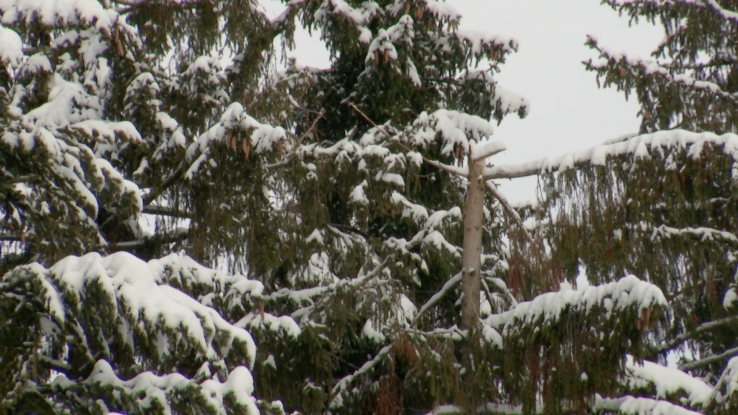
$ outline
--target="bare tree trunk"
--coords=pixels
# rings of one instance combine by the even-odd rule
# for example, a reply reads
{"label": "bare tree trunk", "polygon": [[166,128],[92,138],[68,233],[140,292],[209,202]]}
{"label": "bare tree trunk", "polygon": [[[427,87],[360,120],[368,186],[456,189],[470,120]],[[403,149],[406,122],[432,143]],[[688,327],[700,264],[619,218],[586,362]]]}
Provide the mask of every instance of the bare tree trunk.
{"label": "bare tree trunk", "polygon": [[470,414],[475,413],[481,403],[479,386],[475,383],[480,356],[477,338],[479,327],[481,276],[481,250],[484,215],[484,204],[485,186],[482,178],[483,170],[483,160],[473,161],[470,155],[469,159],[469,168],[468,185],[465,198],[463,223],[464,229],[462,264],[462,279],[461,328],[468,331],[462,358],[462,364],[465,370],[462,383],[462,399],[460,403],[464,413]]}
{"label": "bare tree trunk", "polygon": [[480,280],[481,252],[484,212],[484,182],[482,178],[484,165],[482,160],[473,161],[469,156],[469,178],[464,207],[464,231],[462,265],[462,293],[463,291],[461,325],[463,329],[475,331],[478,325],[480,302]]}

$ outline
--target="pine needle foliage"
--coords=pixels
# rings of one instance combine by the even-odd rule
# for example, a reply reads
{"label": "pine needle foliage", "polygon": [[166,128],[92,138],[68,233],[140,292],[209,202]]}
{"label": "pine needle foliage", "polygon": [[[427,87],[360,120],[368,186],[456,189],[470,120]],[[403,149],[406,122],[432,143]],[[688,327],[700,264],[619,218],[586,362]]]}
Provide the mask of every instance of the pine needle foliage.
{"label": "pine needle foliage", "polygon": [[[736,191],[735,80],[735,47],[738,5],[729,1],[607,1],[602,2],[634,21],[646,20],[662,26],[666,35],[648,60],[612,52],[592,37],[586,42],[600,57],[585,63],[603,87],[614,87],[639,101],[642,135],[623,137],[542,167],[546,173],[540,182],[541,203],[524,212],[535,220],[539,242],[552,255],[542,260],[525,262],[520,271],[542,273],[572,281],[583,271],[592,284],[602,284],[614,281],[624,274],[634,274],[660,287],[670,305],[659,318],[665,323],[650,332],[641,357],[666,365],[667,357],[676,358],[678,367],[669,376],[682,379],[679,393],[654,377],[635,381],[629,376],[616,380],[604,394],[600,388],[595,407],[604,413],[662,413],[704,413],[727,414],[735,411],[735,396],[724,388],[735,381],[738,323],[736,311],[736,234],[734,195]],[[512,246],[514,252],[529,249],[523,238]],[[634,367],[630,375],[648,372]]]}
{"label": "pine needle foliage", "polygon": [[[676,315],[658,286],[617,269],[588,290],[572,290],[563,280],[573,274],[542,269],[563,248],[530,235],[518,214],[496,190],[495,180],[539,174],[541,167],[489,166],[485,161],[505,148],[490,135],[506,115],[526,116],[530,104],[494,81],[500,65],[518,46],[514,38],[460,30],[461,15],[448,5],[434,0],[358,1],[289,0],[276,18],[268,18],[255,2],[243,0],[70,0],[48,3],[26,0],[0,0],[0,127],[0,207],[3,244],[0,308],[7,317],[0,325],[0,392],[4,413],[265,413],[406,414],[439,411],[447,413],[584,413],[616,406],[623,378],[651,352],[650,328],[665,333]],[[308,68],[293,60],[278,61],[277,43],[290,48],[297,24],[321,35],[331,57],[328,69]]]}

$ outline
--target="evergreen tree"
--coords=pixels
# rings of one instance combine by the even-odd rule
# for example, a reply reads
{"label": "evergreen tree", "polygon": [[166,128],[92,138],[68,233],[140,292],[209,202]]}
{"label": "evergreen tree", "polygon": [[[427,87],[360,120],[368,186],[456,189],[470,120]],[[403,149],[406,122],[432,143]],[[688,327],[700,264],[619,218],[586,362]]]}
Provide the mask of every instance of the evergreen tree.
{"label": "evergreen tree", "polygon": [[[0,367],[7,376],[0,386],[6,413],[124,412],[129,413],[234,413],[297,411],[304,413],[377,413],[458,412],[568,413],[611,408],[621,380],[650,352],[646,329],[670,324],[666,300],[657,286],[624,273],[585,290],[571,290],[557,274],[526,275],[518,269],[520,250],[509,249],[505,241],[531,240],[530,255],[545,263],[548,250],[528,234],[519,216],[497,191],[493,180],[540,173],[542,165],[486,167],[486,159],[505,149],[491,137],[491,120],[528,112],[528,102],[495,83],[498,66],[518,45],[513,39],[458,30],[461,17],[452,7],[434,0],[360,1],[289,1],[278,18],[270,20],[250,1],[200,0],[187,1],[73,0],[46,3],[29,0],[4,0],[0,4],[0,60],[3,65],[0,152],[4,250],[0,302],[5,319],[0,326]],[[282,72],[274,69],[274,40],[279,36],[288,47],[297,22],[320,33],[331,55],[330,69],[320,70],[290,62]],[[142,227],[143,214],[155,215],[155,234]],[[197,264],[226,265],[234,275],[216,272]]]}
{"label": "evergreen tree", "polygon": [[[636,21],[645,20],[663,25],[666,36],[647,61],[611,51],[591,37],[587,43],[600,54],[599,59],[585,63],[588,69],[596,73],[598,82],[635,96],[640,104],[641,135],[623,137],[587,151],[530,164],[528,173],[544,170],[541,204],[525,212],[541,220],[536,228],[540,243],[552,252],[550,259],[517,262],[520,273],[548,272],[572,281],[583,269],[592,283],[600,284],[615,280],[625,273],[632,273],[660,287],[669,303],[664,325],[650,334],[647,358],[664,366],[668,355],[678,356],[678,369],[668,370],[653,363],[633,367],[606,398],[598,398],[597,409],[610,413],[664,413],[734,414],[738,405],[735,389],[738,348],[738,316],[736,258],[735,190],[736,146],[736,39],[738,3],[727,1],[608,1],[603,2]],[[529,243],[519,237],[510,256],[523,259]]]}

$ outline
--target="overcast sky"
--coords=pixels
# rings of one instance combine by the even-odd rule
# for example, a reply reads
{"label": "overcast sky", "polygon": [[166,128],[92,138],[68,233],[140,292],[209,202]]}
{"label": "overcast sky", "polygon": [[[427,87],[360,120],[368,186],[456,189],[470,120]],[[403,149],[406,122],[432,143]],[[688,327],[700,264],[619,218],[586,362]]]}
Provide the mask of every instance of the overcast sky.
{"label": "overcast sky", "polygon": [[[511,115],[497,128],[493,138],[505,141],[508,150],[492,158],[494,164],[513,163],[583,149],[599,144],[608,139],[637,131],[639,122],[636,116],[638,110],[635,101],[626,102],[623,95],[611,89],[598,89],[594,74],[585,71],[581,61],[598,57],[584,45],[587,34],[593,35],[609,48],[646,58],[663,37],[661,29],[645,23],[629,27],[627,17],[620,17],[618,13],[594,0],[449,0],[462,15],[461,30],[477,30],[514,37],[519,41],[519,51],[510,57],[497,77],[499,84],[526,97],[531,104],[530,114],[523,121]],[[328,56],[317,39],[310,39],[306,32],[299,32],[297,38],[297,49],[289,54],[296,57],[300,63],[311,66],[328,67]],[[513,203],[534,198],[535,180],[520,179],[503,183],[501,189]],[[275,12],[282,8],[273,4],[268,8]]]}

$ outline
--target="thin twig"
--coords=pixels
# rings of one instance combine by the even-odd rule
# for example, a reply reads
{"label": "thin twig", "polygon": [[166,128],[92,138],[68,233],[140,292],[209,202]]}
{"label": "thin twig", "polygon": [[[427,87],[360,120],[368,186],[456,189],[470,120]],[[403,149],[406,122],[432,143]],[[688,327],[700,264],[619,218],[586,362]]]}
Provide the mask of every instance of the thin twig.
{"label": "thin twig", "polygon": [[314,130],[317,125],[318,122],[321,118],[325,120],[324,113],[318,113],[318,115],[313,122],[309,128],[297,141],[297,146],[299,147],[306,137]]}
{"label": "thin twig", "polygon": [[496,200],[498,200],[503,207],[506,212],[511,216],[513,220],[520,228],[524,234],[526,238],[531,245],[534,245],[534,241],[530,234],[529,234],[517,212],[512,208],[507,200],[499,194],[493,184],[487,181],[485,185],[488,190]]}

